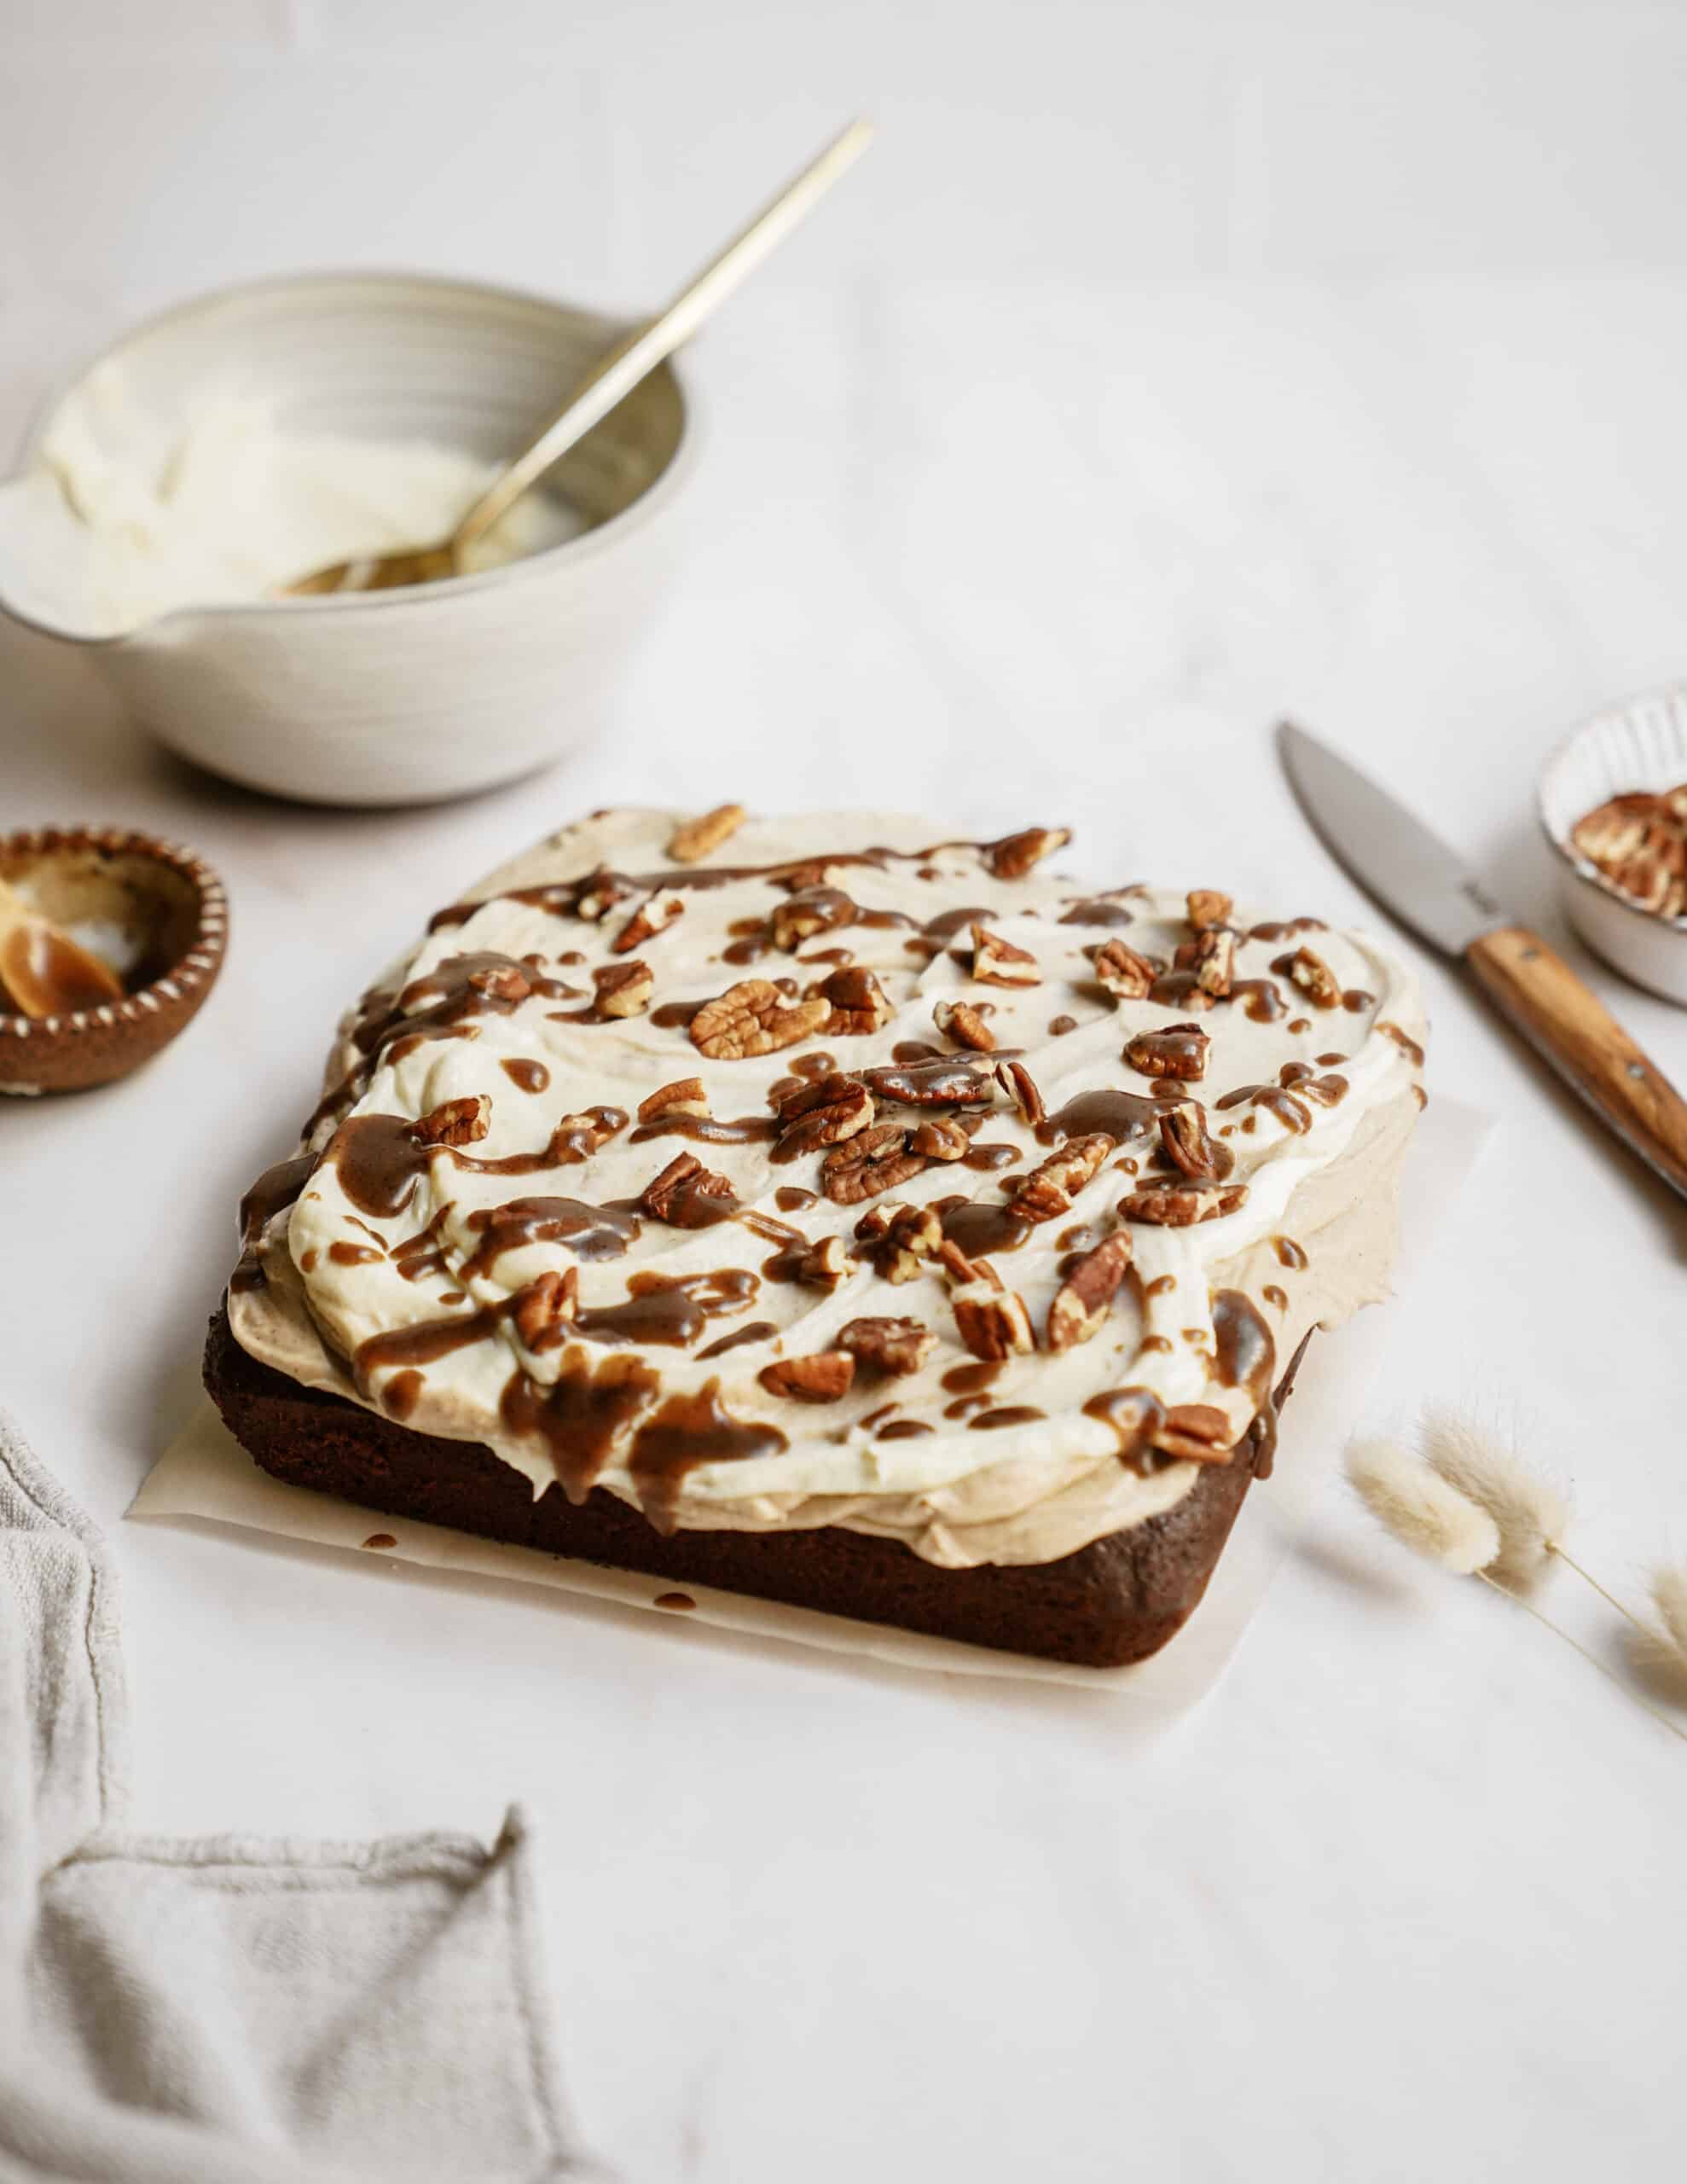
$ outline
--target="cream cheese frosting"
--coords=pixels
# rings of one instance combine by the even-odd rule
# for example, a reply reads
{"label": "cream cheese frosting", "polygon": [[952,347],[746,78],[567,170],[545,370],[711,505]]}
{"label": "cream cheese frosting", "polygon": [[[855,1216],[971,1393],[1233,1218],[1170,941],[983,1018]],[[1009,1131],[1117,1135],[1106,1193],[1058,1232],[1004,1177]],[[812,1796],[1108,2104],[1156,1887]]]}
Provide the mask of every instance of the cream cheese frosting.
{"label": "cream cheese frosting", "polygon": [[[1398,1167],[1417,1109],[1423,1021],[1410,975],[1374,941],[1300,918],[1245,919],[1224,899],[1118,886],[1099,893],[1061,875],[1060,837],[1032,830],[996,844],[951,843],[919,820],[824,816],[745,822],[694,863],[674,862],[675,814],[616,810],[562,831],[454,904],[343,1025],[301,1159],[258,1193],[229,1308],[235,1339],[261,1362],[429,1433],[483,1443],[542,1490],[605,1486],[666,1525],[763,1530],[830,1525],[896,1537],[939,1565],[1051,1560],[1171,1507],[1250,1429],[1300,1338],[1385,1292]],[[1081,1269],[1110,1238],[1126,1278],[1064,1348]],[[915,1321],[913,1370],[884,1372],[861,1321]],[[850,1135],[809,1146],[795,1111],[811,1093],[850,1115]],[[737,1005],[698,1012],[753,980],[769,1031]],[[651,1190],[680,1154],[703,1170]],[[1162,1117],[1188,1124],[1180,1160]],[[1199,1061],[1197,1077],[1147,1074]]]}

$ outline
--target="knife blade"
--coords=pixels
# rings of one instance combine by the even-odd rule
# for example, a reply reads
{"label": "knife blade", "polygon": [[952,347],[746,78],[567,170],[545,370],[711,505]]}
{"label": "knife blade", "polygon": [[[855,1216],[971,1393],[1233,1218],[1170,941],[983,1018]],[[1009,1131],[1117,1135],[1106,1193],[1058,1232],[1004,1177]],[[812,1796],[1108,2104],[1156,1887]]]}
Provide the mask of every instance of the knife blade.
{"label": "knife blade", "polygon": [[1512,921],[1453,851],[1413,814],[1336,751],[1295,724],[1284,722],[1278,730],[1279,752],[1290,787],[1313,828],[1344,871],[1391,915],[1441,954],[1463,961],[1486,999],[1630,1150],[1687,1199],[1687,1103],[1574,970],[1540,936]]}

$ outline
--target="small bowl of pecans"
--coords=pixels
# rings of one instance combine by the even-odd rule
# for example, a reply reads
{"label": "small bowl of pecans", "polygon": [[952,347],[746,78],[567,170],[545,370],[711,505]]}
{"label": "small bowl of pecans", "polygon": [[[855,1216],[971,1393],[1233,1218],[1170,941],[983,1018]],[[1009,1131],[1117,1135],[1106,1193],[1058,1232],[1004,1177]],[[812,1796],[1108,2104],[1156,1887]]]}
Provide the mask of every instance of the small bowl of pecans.
{"label": "small bowl of pecans", "polygon": [[1639,985],[1678,1004],[1687,1005],[1687,683],[1644,695],[1586,721],[1559,746],[1543,770],[1537,792],[1543,831],[1562,862],[1562,893],[1566,913],[1584,941],[1609,964]]}

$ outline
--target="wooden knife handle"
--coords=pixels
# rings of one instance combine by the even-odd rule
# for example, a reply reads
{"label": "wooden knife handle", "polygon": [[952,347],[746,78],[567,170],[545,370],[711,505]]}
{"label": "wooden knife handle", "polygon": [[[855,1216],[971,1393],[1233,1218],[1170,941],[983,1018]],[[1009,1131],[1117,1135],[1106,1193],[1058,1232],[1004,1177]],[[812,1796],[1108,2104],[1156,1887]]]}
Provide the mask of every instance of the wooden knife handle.
{"label": "wooden knife handle", "polygon": [[1687,1197],[1687,1103],[1572,968],[1539,936],[1524,927],[1507,926],[1483,935],[1466,950],[1466,962],[1489,1000],[1571,1088],[1594,1109],[1626,1146],[1678,1192]]}

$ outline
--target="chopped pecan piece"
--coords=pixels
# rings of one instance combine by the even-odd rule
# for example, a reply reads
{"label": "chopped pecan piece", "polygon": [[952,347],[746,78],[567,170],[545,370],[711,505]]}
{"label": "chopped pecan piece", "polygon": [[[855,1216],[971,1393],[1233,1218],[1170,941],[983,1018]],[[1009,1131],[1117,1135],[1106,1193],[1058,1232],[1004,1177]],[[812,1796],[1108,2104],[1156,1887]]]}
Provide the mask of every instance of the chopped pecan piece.
{"label": "chopped pecan piece", "polygon": [[1330,1009],[1341,1005],[1342,988],[1330,969],[1317,954],[1304,946],[1295,951],[1289,962],[1288,972],[1291,983],[1311,1000],[1319,1009]]}
{"label": "chopped pecan piece", "polygon": [[638,958],[626,963],[605,966],[591,973],[596,990],[596,1009],[600,1015],[621,1019],[641,1014],[648,1008],[653,990],[653,975],[648,965]]}
{"label": "chopped pecan piece", "polygon": [[1230,995],[1234,968],[1237,936],[1229,928],[1215,926],[1203,930],[1197,943],[1193,960],[1197,988],[1212,999],[1223,999]]}
{"label": "chopped pecan piece", "polygon": [[1024,877],[1042,858],[1071,841],[1070,828],[1029,828],[983,845],[982,854],[988,868],[996,878],[1011,880]]}
{"label": "chopped pecan piece", "polygon": [[1158,1118],[1162,1147],[1182,1175],[1192,1180],[1216,1181],[1216,1151],[1209,1135],[1204,1110],[1199,1103],[1190,1100],[1169,1109]]}
{"label": "chopped pecan piece", "polygon": [[682,897],[669,895],[658,900],[653,897],[640,906],[611,945],[615,954],[627,954],[646,941],[660,935],[682,915],[686,908]]}
{"label": "chopped pecan piece", "polygon": [[832,1012],[822,1030],[829,1037],[865,1036],[879,1031],[895,1014],[894,1008],[872,970],[852,966],[838,968],[815,990],[829,1004]]}
{"label": "chopped pecan piece", "polygon": [[667,1114],[707,1115],[710,1107],[702,1078],[693,1076],[665,1083],[649,1095],[637,1107],[637,1118],[641,1124],[649,1124]]}
{"label": "chopped pecan piece", "polygon": [[700,1051],[712,1060],[735,1060],[757,1056],[782,1048],[813,1035],[823,1026],[830,1013],[830,1005],[817,996],[790,1003],[774,984],[761,979],[738,982],[720,996],[705,1003],[690,1024],[689,1037]]}
{"label": "chopped pecan piece", "polygon": [[1142,1075],[1188,1081],[1198,1080],[1204,1074],[1210,1037],[1193,1022],[1182,1022],[1162,1029],[1138,1033],[1128,1042],[1123,1050],[1124,1059]]}
{"label": "chopped pecan piece", "polygon": [[675,863],[691,864],[702,861],[737,832],[747,816],[743,805],[726,803],[680,825],[669,840],[666,855]]}
{"label": "chopped pecan piece", "polygon": [[1153,1434],[1153,1445],[1168,1455],[1186,1461],[1221,1464],[1230,1461],[1233,1449],[1232,1430],[1226,1414],[1215,1406],[1202,1404],[1174,1405]]}
{"label": "chopped pecan piece", "polygon": [[970,1148],[971,1136],[965,1126],[953,1118],[930,1117],[920,1122],[908,1136],[909,1150],[921,1154],[929,1160],[951,1162],[963,1159]]}
{"label": "chopped pecan piece", "polygon": [[1012,988],[1029,987],[1041,983],[1041,971],[1035,955],[1011,942],[977,921],[970,927],[974,950],[971,976],[980,982]]}
{"label": "chopped pecan piece", "polygon": [[1120,1202],[1120,1211],[1127,1219],[1151,1225],[1177,1227],[1193,1225],[1233,1212],[1247,1200],[1247,1185],[1178,1177],[1145,1179]]}
{"label": "chopped pecan piece", "polygon": [[934,1005],[933,1018],[939,1031],[961,1046],[977,1051],[988,1053],[995,1050],[996,1040],[979,1010],[970,1003],[939,1001]]}
{"label": "chopped pecan piece", "polygon": [[841,1238],[831,1234],[809,1248],[797,1263],[795,1276],[803,1285],[830,1291],[840,1285],[849,1273],[848,1256]]}
{"label": "chopped pecan piece", "polygon": [[855,921],[858,907],[844,891],[820,883],[799,889],[774,910],[768,926],[774,947],[791,953],[804,941],[823,932],[846,927]]}
{"label": "chopped pecan piece", "polygon": [[1039,1223],[1061,1217],[1070,1211],[1075,1197],[1093,1177],[1116,1145],[1116,1140],[1103,1132],[1070,1138],[1064,1146],[1023,1176],[1014,1179],[1008,1187],[1015,1211],[1029,1219]]}
{"label": "chopped pecan piece", "polygon": [[829,1152],[822,1165],[822,1181],[826,1197],[844,1205],[858,1203],[901,1184],[925,1166],[925,1157],[908,1149],[905,1130],[895,1124],[878,1124],[860,1132]]}
{"label": "chopped pecan piece", "polygon": [[1155,963],[1116,938],[1091,947],[1085,951],[1093,964],[1097,979],[1107,990],[1120,998],[1145,998],[1158,973]]}
{"label": "chopped pecan piece", "polygon": [[837,1072],[813,1081],[797,1080],[799,1089],[780,1101],[779,1114],[783,1128],[777,1147],[780,1159],[788,1159],[849,1139],[871,1125],[875,1110],[872,1095],[859,1080]]}
{"label": "chopped pecan piece", "polygon": [[968,1261],[954,1245],[944,1245],[940,1257],[954,1285],[950,1296],[958,1335],[972,1355],[988,1362],[1000,1362],[1012,1354],[1030,1352],[1035,1347],[1035,1333],[1023,1300],[1016,1293],[1006,1291],[994,1267],[987,1260]]}
{"label": "chopped pecan piece", "polygon": [[532,991],[531,983],[519,966],[511,963],[481,968],[471,973],[467,982],[471,989],[490,998],[513,1004],[527,997]]}
{"label": "chopped pecan piece", "polygon": [[582,881],[574,903],[575,914],[588,921],[600,922],[611,909],[639,892],[632,880],[602,866]]}
{"label": "chopped pecan piece", "polygon": [[407,1135],[415,1142],[422,1146],[457,1147],[480,1141],[489,1134],[491,1102],[488,1095],[483,1094],[449,1100],[408,1124]]}
{"label": "chopped pecan piece", "polygon": [[855,1360],[848,1350],[838,1350],[771,1363],[762,1368],[757,1377],[762,1385],[776,1397],[816,1404],[837,1401],[848,1392],[855,1375]]}
{"label": "chopped pecan piece", "polygon": [[1664,793],[1634,792],[1619,796],[1583,816],[1571,832],[1571,845],[1613,887],[1638,907],[1663,917],[1676,917],[1687,911],[1687,783]]}
{"label": "chopped pecan piece", "polygon": [[1039,1089],[1027,1068],[1018,1061],[1010,1060],[995,1064],[994,1074],[998,1081],[1013,1101],[1022,1119],[1033,1129],[1046,1118],[1046,1107]]}
{"label": "chopped pecan piece", "polygon": [[578,1271],[571,1265],[565,1272],[547,1271],[518,1293],[513,1302],[513,1317],[519,1337],[528,1350],[536,1351],[555,1345],[573,1325],[578,1313]]}
{"label": "chopped pecan piece", "polygon": [[1197,932],[1225,924],[1232,915],[1233,906],[1232,898],[1222,892],[1208,889],[1198,889],[1189,892],[1186,897],[1188,921],[1191,927]]}
{"label": "chopped pecan piece", "polygon": [[628,1118],[624,1112],[611,1107],[597,1107],[588,1111],[565,1115],[555,1126],[549,1142],[548,1159],[557,1165],[584,1161],[625,1126]]}
{"label": "chopped pecan piece", "polygon": [[637,1203],[651,1217],[674,1226],[689,1228],[708,1225],[730,1210],[735,1201],[729,1178],[706,1169],[695,1156],[687,1152],[680,1153],[646,1185]]}
{"label": "chopped pecan piece", "polygon": [[861,1369],[890,1377],[903,1377],[918,1371],[937,1345],[936,1333],[913,1317],[871,1316],[854,1319],[841,1328],[836,1339],[838,1347],[852,1355]]}
{"label": "chopped pecan piece", "polygon": [[1107,1237],[1083,1255],[1058,1292],[1051,1307],[1046,1328],[1047,1348],[1059,1353],[1089,1339],[1099,1331],[1132,1263],[1133,1249],[1128,1233],[1122,1231]]}
{"label": "chopped pecan piece", "polygon": [[933,1207],[893,1205],[873,1209],[856,1227],[856,1238],[871,1244],[873,1263],[881,1276],[894,1283],[907,1282],[927,1270],[921,1263],[939,1250],[944,1241],[941,1217]]}
{"label": "chopped pecan piece", "polygon": [[918,1107],[989,1106],[994,1095],[991,1077],[964,1055],[940,1056],[929,1060],[876,1066],[861,1071],[862,1080],[878,1098],[897,1104]]}

